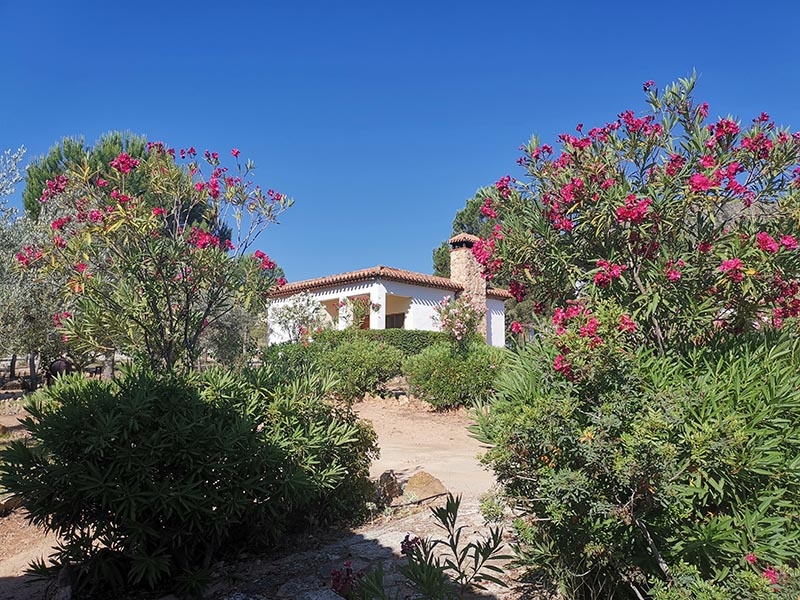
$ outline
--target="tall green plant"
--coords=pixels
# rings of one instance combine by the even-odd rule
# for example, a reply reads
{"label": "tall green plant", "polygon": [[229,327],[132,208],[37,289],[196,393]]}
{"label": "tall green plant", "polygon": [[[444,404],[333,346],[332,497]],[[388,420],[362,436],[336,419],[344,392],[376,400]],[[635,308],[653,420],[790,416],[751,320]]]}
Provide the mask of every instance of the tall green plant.
{"label": "tall green plant", "polygon": [[[800,499],[800,383],[797,373],[797,342],[791,338],[759,340],[698,350],[683,358],[675,354],[659,355],[643,347],[632,350],[619,345],[617,353],[599,352],[567,374],[553,367],[559,349],[551,341],[525,346],[511,359],[496,383],[497,394],[488,411],[477,411],[479,435],[494,446],[485,458],[523,515],[515,522],[520,538],[520,556],[558,579],[570,598],[643,597],[654,580],[675,582],[674,565],[687,564],[696,569],[699,580],[718,581],[745,570],[765,574],[768,567],[779,573],[800,558],[797,550],[800,526],[795,509]],[[748,555],[758,556],[758,566],[746,561]]]}

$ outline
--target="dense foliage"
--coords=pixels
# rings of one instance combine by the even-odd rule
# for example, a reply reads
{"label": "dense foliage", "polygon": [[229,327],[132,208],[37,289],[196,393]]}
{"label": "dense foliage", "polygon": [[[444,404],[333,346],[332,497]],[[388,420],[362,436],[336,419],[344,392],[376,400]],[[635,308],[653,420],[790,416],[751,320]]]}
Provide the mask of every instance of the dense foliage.
{"label": "dense foliage", "polygon": [[474,341],[466,346],[458,347],[446,342],[440,342],[407,359],[403,366],[403,372],[408,377],[409,391],[438,409],[449,409],[461,406],[471,406],[475,403],[484,401],[492,394],[496,375],[500,371],[507,354],[507,350],[491,347],[481,341]]}
{"label": "dense foliage", "polygon": [[401,351],[387,343],[357,338],[350,341],[345,341],[332,348],[316,352],[316,364],[322,371],[334,374],[339,379],[334,389],[342,399],[348,401],[359,399],[366,393],[375,393],[381,391],[384,383],[394,376],[400,374],[402,365],[403,355]]}
{"label": "dense foliage", "polygon": [[730,116],[709,120],[709,105],[693,101],[694,78],[658,90],[651,81],[644,84],[650,115],[626,111],[607,125],[560,135],[561,152],[533,138],[519,162],[528,173],[525,182],[502,177],[483,209],[502,224],[472,249],[489,277],[510,277],[510,292],[520,301],[532,302],[541,317],[512,327],[537,341],[521,348],[497,382],[497,396],[479,411],[481,436],[495,445],[487,457],[519,515],[520,554],[558,580],[570,598],[756,597],[770,588],[792,598],[798,542],[800,406],[795,318],[800,314],[800,201],[800,136],[779,127],[763,112],[746,127]]}
{"label": "dense foliage", "polygon": [[177,151],[158,143],[149,143],[137,157],[124,150],[108,162],[97,164],[94,153],[73,157],[63,165],[65,170],[46,182],[40,197],[40,219],[49,223],[48,235],[24,245],[15,256],[21,268],[33,274],[55,275],[65,282],[62,293],[69,307],[54,317],[62,335],[76,348],[107,353],[120,350],[153,368],[191,369],[199,358],[202,332],[237,306],[250,310],[258,309],[269,289],[282,281],[280,269],[260,250],[247,254],[258,237],[292,201],[274,190],[263,191],[249,180],[254,165],[239,161],[239,150],[232,149],[233,167],[224,167],[218,154],[206,151],[201,160],[193,148]]}
{"label": "dense foliage", "polygon": [[486,455],[506,493],[525,513],[517,523],[524,557],[560,579],[570,597],[625,597],[633,589],[646,590],[652,580],[672,580],[672,565],[690,564],[702,579],[722,581],[736,572],[757,571],[745,556],[758,557],[760,573],[768,566],[793,564],[798,558],[800,485],[800,381],[796,340],[768,340],[696,351],[683,358],[672,354],[661,356],[647,349],[592,356],[581,375],[568,379],[552,368],[555,348],[547,344],[530,344],[511,357],[496,382],[497,397],[477,427],[484,440],[497,445]]}
{"label": "dense foliage", "polygon": [[365,339],[384,343],[398,349],[407,357],[421,352],[426,348],[437,342],[447,340],[447,334],[435,331],[410,330],[402,329],[385,329],[379,330],[375,329],[363,330],[350,329],[342,330],[327,329],[313,335],[314,344],[325,347],[334,347],[346,341],[351,341],[357,339]]}
{"label": "dense foliage", "polygon": [[667,86],[661,93],[650,81],[645,87],[651,113],[640,117],[628,110],[606,125],[559,136],[561,152],[533,137],[520,161],[528,176],[524,182],[505,177],[497,182],[492,199],[487,200],[486,210],[498,215],[502,225],[473,249],[490,277],[509,275],[511,292],[519,299],[532,298],[548,316],[578,294],[583,298],[614,300],[635,320],[646,341],[661,349],[699,343],[722,332],[736,334],[766,325],[778,328],[800,312],[800,260],[798,222],[800,203],[800,136],[779,127],[763,112],[746,128],[730,116],[710,121],[708,104],[693,101],[694,79]]}
{"label": "dense foliage", "polygon": [[80,377],[65,378],[35,396],[24,424],[34,443],[12,442],[0,455],[0,484],[12,493],[20,494],[33,522],[57,533],[62,540],[54,559],[55,568],[69,564],[79,589],[106,597],[114,590],[170,584],[186,591],[196,591],[205,582],[212,559],[232,544],[271,543],[284,532],[303,523],[349,518],[361,511],[368,494],[368,465],[377,452],[374,432],[347,409],[327,404],[328,383],[321,377],[304,377],[284,385],[275,371],[266,368],[239,376],[217,370],[192,378],[136,372],[116,381],[86,380]]}

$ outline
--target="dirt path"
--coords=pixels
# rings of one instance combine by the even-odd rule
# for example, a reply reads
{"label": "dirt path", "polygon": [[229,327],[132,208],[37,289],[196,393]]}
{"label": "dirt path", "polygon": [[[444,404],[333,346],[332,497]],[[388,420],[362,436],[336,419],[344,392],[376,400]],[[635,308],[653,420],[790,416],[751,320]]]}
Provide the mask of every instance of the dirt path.
{"label": "dirt path", "polygon": [[[389,582],[399,581],[400,543],[407,532],[421,537],[439,534],[427,509],[403,509],[391,518],[378,517],[374,522],[348,533],[332,535],[328,532],[311,535],[304,545],[307,550],[271,559],[253,558],[215,565],[215,581],[208,594],[210,598],[233,600],[332,600],[339,598],[329,589],[331,569],[343,567],[345,561],[351,561],[354,570],[366,569],[380,562],[384,564]],[[402,397],[398,399],[369,398],[356,406],[359,416],[373,423],[378,435],[381,457],[370,469],[374,479],[387,470],[393,470],[402,482],[421,469],[440,479],[449,492],[463,495],[461,517],[469,532],[483,530],[483,520],[478,509],[479,497],[494,486],[493,476],[484,469],[475,457],[486,449],[468,434],[469,416],[463,411],[444,413],[431,412],[425,403]],[[0,598],[11,600],[44,598],[42,585],[32,587],[20,575],[30,560],[47,554],[53,541],[28,526],[18,513],[11,518],[0,519]],[[523,597],[522,592],[494,588],[477,598],[509,600]],[[401,598],[408,597],[400,587]]]}

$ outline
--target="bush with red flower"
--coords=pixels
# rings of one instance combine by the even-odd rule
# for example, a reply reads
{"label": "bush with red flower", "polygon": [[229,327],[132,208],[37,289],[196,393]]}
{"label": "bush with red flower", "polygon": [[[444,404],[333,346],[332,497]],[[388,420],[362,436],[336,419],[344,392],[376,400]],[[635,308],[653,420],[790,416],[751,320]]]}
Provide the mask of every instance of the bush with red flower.
{"label": "bush with red flower", "polygon": [[50,237],[39,246],[23,249],[18,258],[21,267],[58,273],[66,277],[65,292],[74,316],[63,324],[63,332],[76,347],[103,352],[115,348],[155,367],[188,369],[197,363],[202,332],[237,305],[249,308],[264,302],[268,290],[283,281],[275,262],[261,250],[250,254],[257,239],[293,201],[274,190],[264,191],[249,180],[253,163],[239,161],[239,151],[232,152],[233,164],[225,167],[217,153],[208,152],[201,159],[193,148],[176,151],[159,142],[149,143],[139,159],[123,151],[98,170],[77,163],[44,186],[40,218],[52,218]]}
{"label": "bush with red flower", "polygon": [[[526,180],[500,179],[490,204],[503,231],[474,246],[487,278],[511,277],[516,296],[537,302],[542,312],[534,341],[521,347],[497,379],[492,404],[478,414],[480,433],[492,447],[485,458],[520,514],[516,524],[523,558],[559,581],[567,598],[754,597],[774,584],[792,590],[792,566],[800,560],[800,526],[795,511],[800,502],[800,349],[795,322],[800,313],[800,136],[777,126],[763,113],[746,127],[730,117],[708,119],[708,105],[694,102],[692,78],[659,90],[651,81],[644,85],[651,111],[641,117],[628,110],[604,125],[559,136],[560,151],[533,138],[519,162],[526,170]],[[756,573],[742,557],[751,552],[763,559],[763,573]],[[727,578],[741,587],[727,589],[720,582]]]}

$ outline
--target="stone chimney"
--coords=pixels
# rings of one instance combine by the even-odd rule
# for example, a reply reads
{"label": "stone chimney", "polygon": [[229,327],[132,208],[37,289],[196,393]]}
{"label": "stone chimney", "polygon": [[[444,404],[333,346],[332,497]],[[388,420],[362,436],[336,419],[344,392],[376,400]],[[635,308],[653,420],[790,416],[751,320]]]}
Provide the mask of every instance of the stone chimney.
{"label": "stone chimney", "polygon": [[486,315],[477,329],[486,340],[487,330],[487,321],[486,282],[481,275],[482,268],[473,255],[472,247],[480,238],[471,234],[461,233],[448,240],[451,247],[450,258],[450,280],[464,287],[464,293],[469,294],[475,307]]}

